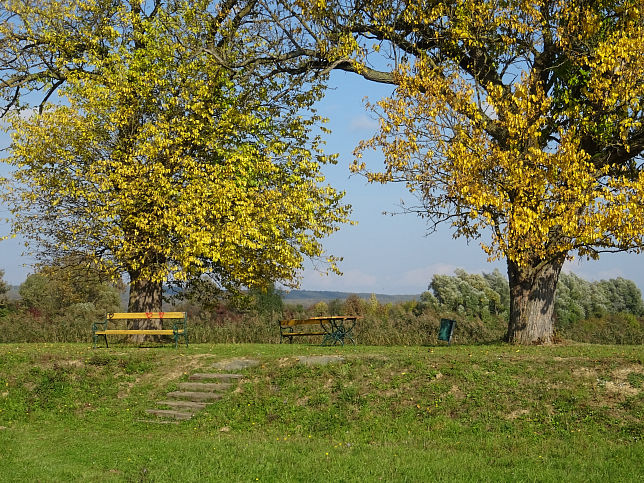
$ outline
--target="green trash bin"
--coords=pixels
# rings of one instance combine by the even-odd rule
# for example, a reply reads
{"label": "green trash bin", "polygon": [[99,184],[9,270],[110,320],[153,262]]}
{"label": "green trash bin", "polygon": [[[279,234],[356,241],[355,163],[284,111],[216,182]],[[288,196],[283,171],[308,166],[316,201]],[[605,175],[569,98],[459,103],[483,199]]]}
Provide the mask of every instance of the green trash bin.
{"label": "green trash bin", "polygon": [[438,336],[438,340],[447,341],[450,346],[453,334],[456,323],[456,321],[449,319],[442,318],[440,322],[439,332]]}

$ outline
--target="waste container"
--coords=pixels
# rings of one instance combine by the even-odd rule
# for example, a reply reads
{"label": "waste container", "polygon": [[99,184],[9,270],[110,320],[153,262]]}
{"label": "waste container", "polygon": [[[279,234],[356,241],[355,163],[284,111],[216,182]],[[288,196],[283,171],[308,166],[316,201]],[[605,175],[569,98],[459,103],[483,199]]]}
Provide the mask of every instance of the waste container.
{"label": "waste container", "polygon": [[440,322],[438,337],[439,340],[447,341],[450,346],[453,334],[456,323],[456,321],[450,319],[442,318]]}

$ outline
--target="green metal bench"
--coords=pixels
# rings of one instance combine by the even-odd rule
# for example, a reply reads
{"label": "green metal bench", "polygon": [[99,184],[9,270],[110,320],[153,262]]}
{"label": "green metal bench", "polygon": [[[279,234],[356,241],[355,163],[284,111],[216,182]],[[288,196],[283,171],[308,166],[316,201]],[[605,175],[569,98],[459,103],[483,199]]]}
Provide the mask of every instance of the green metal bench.
{"label": "green metal bench", "polygon": [[[188,339],[187,316],[186,312],[145,312],[141,313],[107,313],[105,321],[96,322],[92,325],[93,347],[96,348],[98,339],[101,335],[105,341],[106,346],[108,348],[107,335],[166,335],[174,337],[175,347],[177,349],[179,337],[183,337],[187,348],[188,346]],[[135,319],[158,319],[162,321],[167,318],[173,320],[173,329],[128,329],[118,328],[108,329],[108,323],[119,320],[132,320]]]}
{"label": "green metal bench", "polygon": [[283,340],[288,338],[291,344],[294,337],[309,336],[323,336],[322,345],[334,345],[339,344],[344,345],[346,339],[350,340],[355,346],[355,341],[353,337],[353,329],[357,320],[361,317],[355,316],[321,316],[304,319],[288,319],[279,321],[280,333],[280,344]]}

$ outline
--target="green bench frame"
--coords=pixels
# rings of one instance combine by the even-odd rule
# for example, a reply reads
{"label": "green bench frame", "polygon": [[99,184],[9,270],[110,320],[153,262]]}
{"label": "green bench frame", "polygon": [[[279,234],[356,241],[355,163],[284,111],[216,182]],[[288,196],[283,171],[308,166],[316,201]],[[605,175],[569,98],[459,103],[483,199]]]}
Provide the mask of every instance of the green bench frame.
{"label": "green bench frame", "polygon": [[[188,346],[188,337],[187,312],[153,312],[131,313],[125,313],[107,313],[104,321],[95,322],[92,326],[93,346],[96,349],[98,338],[102,335],[108,348],[107,335],[166,335],[173,336],[176,349],[178,346],[178,339],[183,336],[187,348]],[[125,320],[132,320],[135,319],[158,319],[162,321],[166,319],[174,320],[172,329],[108,329],[108,324],[110,321]]]}

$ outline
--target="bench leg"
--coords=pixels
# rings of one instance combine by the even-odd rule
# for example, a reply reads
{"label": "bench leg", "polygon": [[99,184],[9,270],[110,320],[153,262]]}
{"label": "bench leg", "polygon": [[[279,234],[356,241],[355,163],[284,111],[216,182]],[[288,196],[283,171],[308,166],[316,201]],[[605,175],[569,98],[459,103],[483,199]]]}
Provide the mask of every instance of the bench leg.
{"label": "bench leg", "polygon": [[[97,346],[98,337],[95,333],[93,336],[93,347],[94,349],[98,347]],[[109,348],[108,342],[107,339],[106,334],[102,334],[103,337],[105,341],[106,347]]]}
{"label": "bench leg", "polygon": [[185,333],[180,334],[176,334],[174,335],[175,349],[179,348],[178,347],[178,342],[180,336],[184,337],[184,341],[187,349],[188,347],[188,340],[187,333],[183,332]]}

